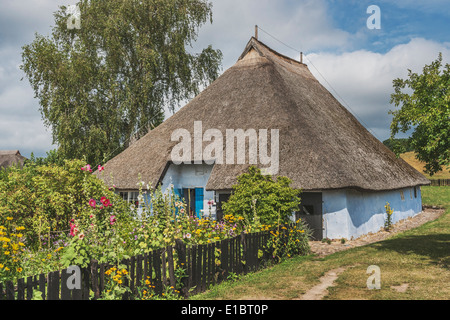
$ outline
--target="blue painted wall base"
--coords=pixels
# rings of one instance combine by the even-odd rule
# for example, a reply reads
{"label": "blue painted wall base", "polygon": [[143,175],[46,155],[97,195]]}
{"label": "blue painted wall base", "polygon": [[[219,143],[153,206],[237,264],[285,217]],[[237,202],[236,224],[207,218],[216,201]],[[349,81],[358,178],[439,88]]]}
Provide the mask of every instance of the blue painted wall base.
{"label": "blue painted wall base", "polygon": [[338,239],[343,238],[348,239],[357,238],[367,233],[380,231],[384,226],[387,217],[385,206],[388,201],[394,212],[392,216],[392,223],[395,223],[406,218],[411,217],[422,211],[421,191],[419,186],[391,191],[373,192],[364,192],[352,190],[323,191],[323,238]]}

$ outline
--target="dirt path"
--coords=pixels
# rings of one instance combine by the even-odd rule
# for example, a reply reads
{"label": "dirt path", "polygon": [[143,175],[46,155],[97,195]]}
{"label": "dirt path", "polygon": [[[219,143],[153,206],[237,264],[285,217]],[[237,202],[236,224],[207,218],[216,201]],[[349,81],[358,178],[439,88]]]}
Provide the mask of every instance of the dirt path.
{"label": "dirt path", "polygon": [[293,300],[321,300],[327,293],[328,288],[334,285],[334,282],[342,272],[344,272],[346,268],[341,267],[336,269],[329,270],[325,275],[320,278],[320,283],[309,290],[302,296],[298,299]]}
{"label": "dirt path", "polygon": [[[397,233],[405,231],[419,226],[425,223],[436,219],[443,214],[445,210],[434,208],[426,208],[425,210],[413,217],[400,221],[393,225],[391,231],[388,232],[383,230],[376,233],[372,233],[353,240],[346,240],[344,244],[339,240],[334,240],[329,244],[325,242],[317,241],[311,241],[310,244],[312,251],[320,257],[340,251],[355,247],[377,242],[385,239]],[[309,290],[297,300],[321,300],[328,292],[328,288],[334,285],[334,281],[338,279],[339,275],[347,269],[342,267],[341,268],[333,269],[329,271],[319,279],[320,283]],[[406,290],[408,284],[393,288],[400,292]]]}

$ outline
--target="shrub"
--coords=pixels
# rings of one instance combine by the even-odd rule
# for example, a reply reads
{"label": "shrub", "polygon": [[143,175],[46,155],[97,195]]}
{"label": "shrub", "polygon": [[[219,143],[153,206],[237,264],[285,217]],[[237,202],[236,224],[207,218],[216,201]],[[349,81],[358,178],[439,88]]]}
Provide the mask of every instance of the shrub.
{"label": "shrub", "polygon": [[0,217],[0,283],[6,280],[11,280],[23,273],[22,261],[21,257],[24,249],[23,236],[22,232],[26,229],[22,226],[18,226],[13,220],[13,217]]}
{"label": "shrub", "polygon": [[26,164],[23,169],[13,167],[3,171],[0,177],[0,216],[10,216],[26,228],[27,247],[35,249],[42,247],[45,241],[50,248],[52,236],[62,232],[68,233],[71,219],[77,218],[89,209],[88,203],[91,198],[99,199],[104,196],[117,204],[122,200],[104,185],[102,181],[89,172],[93,171],[81,160],[66,160],[62,166],[52,164],[46,165],[39,165],[31,161]]}
{"label": "shrub", "polygon": [[290,187],[291,180],[286,177],[280,176],[274,181],[271,176],[263,175],[260,169],[253,166],[249,168],[249,172],[239,176],[237,185],[233,185],[233,192],[228,201],[222,205],[223,210],[225,214],[232,214],[235,216],[244,218],[247,224],[254,219],[259,219],[262,224],[271,225],[276,225],[278,222],[283,223],[288,222],[294,210],[298,210],[300,199],[299,195],[301,191]]}

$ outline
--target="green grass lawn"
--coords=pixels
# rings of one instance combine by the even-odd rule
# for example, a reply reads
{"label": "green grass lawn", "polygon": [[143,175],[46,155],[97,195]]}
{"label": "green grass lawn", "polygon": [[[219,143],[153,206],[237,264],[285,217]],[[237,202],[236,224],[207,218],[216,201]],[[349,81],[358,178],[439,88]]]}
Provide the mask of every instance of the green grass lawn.
{"label": "green grass lawn", "polygon": [[[335,282],[336,286],[329,288],[326,299],[342,299],[397,300],[401,299],[430,300],[450,299],[450,187],[422,187],[423,204],[443,206],[447,209],[445,214],[435,221],[431,221],[419,227],[393,236],[384,241],[340,252],[321,258],[314,256],[296,257],[255,273],[240,277],[237,281],[223,283],[213,287],[207,292],[195,296],[190,299],[277,299],[286,300],[298,298],[308,290],[320,282],[319,278],[328,271],[340,267],[347,268]],[[381,290],[369,290],[366,285],[367,277],[366,270],[371,265],[376,265],[380,267],[381,275]],[[405,292],[399,292],[394,288],[403,285],[407,288]]]}

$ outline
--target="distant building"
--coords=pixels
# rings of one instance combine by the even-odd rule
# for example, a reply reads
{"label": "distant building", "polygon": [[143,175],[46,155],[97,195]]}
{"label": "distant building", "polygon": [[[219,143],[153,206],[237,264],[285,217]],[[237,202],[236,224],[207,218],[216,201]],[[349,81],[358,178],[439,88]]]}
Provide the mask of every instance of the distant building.
{"label": "distant building", "polygon": [[10,166],[19,164],[20,167],[22,167],[24,162],[26,158],[20,154],[19,150],[0,150],[0,168],[5,168]]}

